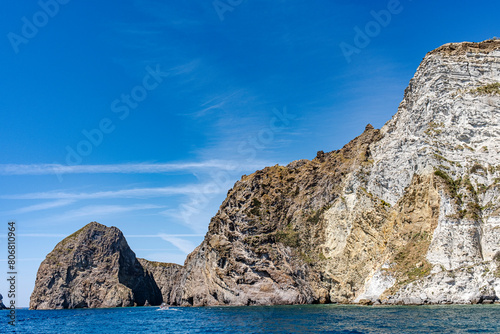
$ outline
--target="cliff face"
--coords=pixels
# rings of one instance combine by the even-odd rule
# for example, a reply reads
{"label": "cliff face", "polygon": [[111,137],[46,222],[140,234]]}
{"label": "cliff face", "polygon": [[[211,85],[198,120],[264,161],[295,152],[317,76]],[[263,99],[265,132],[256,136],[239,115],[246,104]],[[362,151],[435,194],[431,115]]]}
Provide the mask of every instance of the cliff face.
{"label": "cliff face", "polygon": [[151,275],[160,289],[162,297],[162,301],[168,304],[172,304],[173,300],[172,296],[176,294],[178,289],[180,289],[180,279],[182,275],[183,270],[183,266],[176,264],[151,261],[139,258],[138,260],[146,272]]}
{"label": "cliff face", "polygon": [[143,305],[147,302],[153,305],[159,305],[162,300],[161,292],[151,274],[146,272],[129,247],[121,231],[114,227],[109,227],[93,222],[61,241],[40,265],[38,272],[34,290],[30,300],[30,309],[44,309],[112,307]]}
{"label": "cliff face", "polygon": [[181,289],[176,291],[173,303],[183,305],[233,305],[380,301],[386,303],[465,303],[496,300],[500,292],[499,264],[500,224],[499,186],[500,172],[500,40],[478,43],[449,44],[432,51],[425,57],[406,91],[398,112],[380,131],[368,126],[364,133],[340,150],[328,153],[318,152],[316,159],[296,161],[285,167],[274,166],[244,177],[235,185],[211,222],[205,240],[186,260]]}
{"label": "cliff face", "polygon": [[[210,224],[205,239],[187,258],[183,267],[140,260],[128,277],[152,278],[161,291],[162,299],[171,305],[235,305],[351,302],[399,304],[495,302],[500,294],[500,40],[479,43],[447,44],[427,54],[409,85],[396,115],[379,130],[368,125],[363,133],[338,151],[326,153],[320,151],[313,160],[299,160],[284,166],[268,167],[236,182]],[[133,305],[135,296],[134,290],[115,278],[121,267],[116,260],[94,260],[102,269],[98,275],[86,269],[78,254],[85,251],[63,240],[41,265],[32,299],[32,308],[45,308],[86,306]],[[72,283],[77,276],[91,287],[95,277],[105,274],[108,284],[100,289],[98,302],[82,304],[85,299]],[[111,243],[99,248],[108,255]],[[101,297],[108,294],[124,296],[119,299]],[[61,258],[71,266],[58,267]],[[152,297],[139,294],[142,302]]]}
{"label": "cliff face", "polygon": [[431,52],[425,57],[406,91],[398,112],[381,130],[384,137],[373,149],[375,161],[367,186],[369,191],[392,204],[400,200],[410,180],[417,175],[435,174],[442,184],[438,189],[440,201],[437,225],[431,234],[430,245],[426,250],[425,259],[431,266],[431,273],[423,278],[402,286],[394,296],[388,298],[388,302],[444,302],[465,303],[485,299],[490,300],[500,293],[498,262],[495,257],[500,251],[500,78],[500,40],[477,43],[447,44]]}

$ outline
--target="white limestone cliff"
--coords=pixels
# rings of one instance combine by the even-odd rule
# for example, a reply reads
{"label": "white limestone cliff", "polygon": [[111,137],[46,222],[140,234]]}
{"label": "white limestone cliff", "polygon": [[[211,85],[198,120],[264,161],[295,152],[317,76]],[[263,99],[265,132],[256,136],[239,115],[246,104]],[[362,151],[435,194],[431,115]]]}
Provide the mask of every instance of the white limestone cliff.
{"label": "white limestone cliff", "polygon": [[[414,175],[423,175],[439,170],[444,172],[457,183],[457,193],[452,196],[442,192],[438,224],[433,234],[426,258],[433,267],[432,274],[400,290],[392,302],[451,302],[462,303],[477,299],[479,289],[494,289],[499,296],[498,261],[492,260],[500,251],[500,93],[480,93],[477,88],[500,84],[500,40],[480,43],[447,44],[430,53],[425,57],[406,91],[398,112],[381,130],[384,137],[371,146],[374,162],[367,190],[394,205],[401,197]],[[464,215],[462,210],[471,210],[471,206],[476,206],[479,212],[474,215]],[[470,180],[468,185],[458,184],[459,180]]]}

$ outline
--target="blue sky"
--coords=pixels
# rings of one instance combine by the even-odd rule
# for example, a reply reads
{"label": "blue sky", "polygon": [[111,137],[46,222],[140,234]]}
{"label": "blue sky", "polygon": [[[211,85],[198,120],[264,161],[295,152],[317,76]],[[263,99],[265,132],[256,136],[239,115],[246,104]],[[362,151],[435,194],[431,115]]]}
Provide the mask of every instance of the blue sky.
{"label": "blue sky", "polygon": [[[6,275],[6,237],[8,220],[16,221],[18,233],[18,305],[27,307],[39,264],[60,240],[91,221],[120,227],[138,257],[180,263],[202,240],[211,217],[216,213],[228,190],[240,177],[268,165],[283,164],[302,158],[312,159],[318,150],[330,151],[339,148],[356,136],[370,123],[379,128],[395,113],[405,88],[426,52],[448,42],[479,41],[500,35],[498,2],[415,1],[270,1],[258,0],[183,1],[137,0],[109,1],[8,1],[0,14],[1,90],[0,117],[0,223],[0,275]],[[0,293],[6,296],[6,282],[0,279]]]}

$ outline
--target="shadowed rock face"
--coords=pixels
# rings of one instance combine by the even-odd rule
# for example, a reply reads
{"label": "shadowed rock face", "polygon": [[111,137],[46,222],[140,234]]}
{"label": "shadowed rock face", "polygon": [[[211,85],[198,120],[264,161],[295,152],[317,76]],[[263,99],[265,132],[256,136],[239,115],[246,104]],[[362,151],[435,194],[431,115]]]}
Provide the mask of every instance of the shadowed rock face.
{"label": "shadowed rock face", "polygon": [[61,241],[41,264],[38,272],[34,290],[31,296],[30,303],[30,309],[47,309],[113,307],[143,305],[148,301],[150,305],[159,305],[162,301],[161,292],[151,274],[146,271],[130,249],[121,231],[114,227],[109,227],[93,222]]}
{"label": "shadowed rock face", "polygon": [[173,296],[177,294],[177,290],[181,287],[180,283],[180,279],[182,275],[183,271],[183,266],[176,264],[151,261],[139,258],[139,261],[143,267],[154,279],[161,291],[163,302],[169,304],[173,303]]}

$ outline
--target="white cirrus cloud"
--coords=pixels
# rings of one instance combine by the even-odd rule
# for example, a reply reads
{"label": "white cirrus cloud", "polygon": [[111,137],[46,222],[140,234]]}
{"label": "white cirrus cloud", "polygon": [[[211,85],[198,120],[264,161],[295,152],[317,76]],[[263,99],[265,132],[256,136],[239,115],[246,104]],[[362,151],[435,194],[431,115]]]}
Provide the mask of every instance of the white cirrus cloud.
{"label": "white cirrus cloud", "polygon": [[[16,235],[19,237],[23,237],[22,238],[28,237],[37,238],[64,238],[68,236],[68,235],[63,234],[47,233],[21,233]],[[5,235],[0,235],[0,238],[7,238],[7,237],[6,233]]]}
{"label": "white cirrus cloud", "polygon": [[[21,262],[40,262],[44,260],[44,258],[17,258],[16,261]],[[6,262],[9,260],[7,259],[0,259],[0,262]]]}
{"label": "white cirrus cloud", "polygon": [[50,217],[50,221],[68,221],[72,219],[87,217],[93,220],[99,220],[100,217],[110,215],[142,210],[159,209],[164,208],[164,206],[153,205],[145,204],[139,205],[92,205],[84,206],[78,209],[74,210],[70,210],[64,213],[54,217]]}
{"label": "white cirrus cloud", "polygon": [[268,164],[262,161],[256,161],[250,164],[242,164],[237,161],[221,160],[206,160],[208,161],[194,162],[168,163],[138,163],[120,164],[98,165],[77,165],[51,164],[0,164],[0,175],[51,175],[74,174],[103,174],[107,173],[118,174],[154,174],[159,173],[182,172],[191,173],[216,169],[229,170],[234,170],[242,168],[246,170],[252,170],[260,168]]}
{"label": "white cirrus cloud", "polygon": [[151,198],[175,195],[189,195],[196,194],[219,193],[225,192],[226,189],[222,189],[215,187],[209,187],[205,185],[186,185],[188,186],[170,187],[142,188],[125,189],[110,191],[103,191],[88,193],[81,193],[59,192],[55,191],[21,194],[4,195],[0,197],[2,199],[55,199],[78,200],[94,199],[113,198]]}
{"label": "white cirrus cloud", "polygon": [[54,201],[37,204],[23,207],[16,209],[4,212],[3,214],[20,214],[38,211],[44,210],[66,206],[75,202],[75,200],[62,199],[60,200]]}
{"label": "white cirrus cloud", "polygon": [[160,233],[160,234],[157,235],[164,240],[171,243],[172,244],[184,253],[188,254],[193,251],[196,247],[196,245],[192,242],[188,240],[170,235]]}

